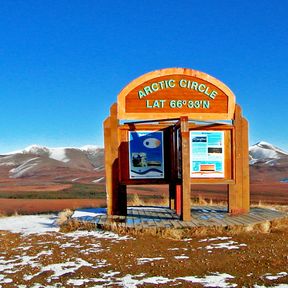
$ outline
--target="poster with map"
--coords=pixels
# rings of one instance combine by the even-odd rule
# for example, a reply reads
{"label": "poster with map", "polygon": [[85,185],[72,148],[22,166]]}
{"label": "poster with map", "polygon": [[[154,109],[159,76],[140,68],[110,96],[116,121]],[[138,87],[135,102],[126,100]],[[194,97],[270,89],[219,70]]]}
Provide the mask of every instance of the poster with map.
{"label": "poster with map", "polygon": [[190,177],[195,178],[224,178],[224,131],[190,131]]}
{"label": "poster with map", "polygon": [[163,179],[164,177],[164,158],[163,135],[163,131],[129,131],[129,175],[130,179],[152,179],[150,178]]}

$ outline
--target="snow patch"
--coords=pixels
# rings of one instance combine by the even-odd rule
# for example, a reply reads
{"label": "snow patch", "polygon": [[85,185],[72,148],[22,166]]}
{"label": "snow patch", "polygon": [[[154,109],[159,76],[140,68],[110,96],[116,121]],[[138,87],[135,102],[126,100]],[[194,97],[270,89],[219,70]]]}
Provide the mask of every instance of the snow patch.
{"label": "snow patch", "polygon": [[100,148],[99,146],[95,145],[85,145],[79,148],[79,149],[83,151],[92,151],[99,150]]}
{"label": "snow patch", "polygon": [[87,209],[79,209],[75,210],[72,216],[72,218],[76,218],[91,217],[95,217],[101,215],[106,215],[106,209],[104,208],[91,208]]}
{"label": "snow patch", "polygon": [[174,256],[175,259],[180,260],[185,259],[189,259],[189,256],[184,255],[180,255],[178,256]]}
{"label": "snow patch", "polygon": [[98,183],[104,179],[104,177],[101,177],[97,179],[92,181],[92,183]]}
{"label": "snow patch", "polygon": [[70,158],[67,157],[66,152],[66,148],[50,148],[49,154],[49,158],[62,162],[66,163],[70,161]]}
{"label": "snow patch", "polygon": [[228,274],[224,273],[220,274],[221,273],[212,273],[214,274],[202,277],[200,277],[190,276],[177,278],[177,279],[182,280],[189,282],[195,283],[199,283],[203,285],[204,285],[204,287],[229,287],[237,287],[237,284],[231,284],[226,282],[227,280],[234,279],[234,277]]}
{"label": "snow patch", "polygon": [[209,250],[216,249],[226,249],[230,250],[235,249],[240,249],[241,247],[245,247],[248,245],[244,244],[239,244],[238,242],[232,241],[227,241],[229,242],[222,243],[218,243],[209,245],[204,248],[205,249]]}
{"label": "snow patch", "polygon": [[197,242],[201,243],[206,242],[222,241],[226,240],[231,240],[229,241],[227,242],[213,243],[205,247],[200,247],[197,249],[205,249],[210,250],[207,252],[211,253],[211,250],[216,249],[226,249],[230,250],[235,249],[239,249],[242,247],[246,247],[247,245],[243,243],[240,244],[237,242],[229,239],[233,238],[231,237],[217,237],[213,238],[210,238],[202,239]]}
{"label": "snow patch", "polygon": [[46,233],[55,232],[59,231],[59,228],[55,221],[56,221],[57,217],[56,215],[27,215],[23,216],[16,216],[6,217],[0,218],[0,230],[4,230],[9,231],[13,233],[20,233],[25,235],[36,234],[41,234]]}
{"label": "snow patch", "polygon": [[35,157],[35,158],[30,159],[26,161],[16,168],[14,168],[9,171],[10,175],[10,177],[14,178],[18,178],[22,176],[30,170],[35,166],[38,165],[39,161],[39,157]]}
{"label": "snow patch", "polygon": [[138,258],[137,261],[138,265],[142,265],[143,264],[152,262],[161,260],[165,260],[164,259],[163,257],[156,257],[154,258]]}
{"label": "snow patch", "polygon": [[250,161],[250,164],[254,164],[255,163],[259,160],[264,159],[279,159],[283,156],[288,156],[288,153],[276,147],[269,143],[262,141],[258,143],[249,148],[249,153],[252,158]]}
{"label": "snow patch", "polygon": [[17,165],[13,162],[3,162],[5,163],[0,163],[0,166],[12,166]]}
{"label": "snow patch", "polygon": [[218,237],[214,238],[210,238],[199,240],[200,244],[202,242],[208,242],[222,240],[220,241],[224,240],[228,240],[232,238],[233,237]]}
{"label": "snow patch", "polygon": [[288,276],[288,273],[286,272],[281,272],[275,275],[273,275],[269,273],[270,274],[265,274],[264,277],[269,280],[276,280],[280,278]]}

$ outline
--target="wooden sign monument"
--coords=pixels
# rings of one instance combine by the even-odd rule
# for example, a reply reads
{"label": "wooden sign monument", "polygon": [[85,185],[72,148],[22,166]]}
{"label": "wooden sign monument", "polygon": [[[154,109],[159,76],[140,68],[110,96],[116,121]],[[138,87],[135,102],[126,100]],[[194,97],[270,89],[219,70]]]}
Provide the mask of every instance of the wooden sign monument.
{"label": "wooden sign monument", "polygon": [[[242,115],[240,106],[235,103],[235,96],[226,85],[209,75],[195,70],[178,68],[170,68],[147,73],[128,84],[119,94],[117,102],[111,106],[110,115],[104,122],[105,167],[106,171],[107,215],[127,215],[127,185],[164,184],[169,184],[169,201],[171,209],[176,209],[182,220],[187,221],[191,220],[191,203],[190,198],[193,191],[193,184],[219,184],[228,185],[228,212],[233,214],[248,213],[250,205],[248,139],[248,122]],[[125,119],[129,122],[121,124]]]}

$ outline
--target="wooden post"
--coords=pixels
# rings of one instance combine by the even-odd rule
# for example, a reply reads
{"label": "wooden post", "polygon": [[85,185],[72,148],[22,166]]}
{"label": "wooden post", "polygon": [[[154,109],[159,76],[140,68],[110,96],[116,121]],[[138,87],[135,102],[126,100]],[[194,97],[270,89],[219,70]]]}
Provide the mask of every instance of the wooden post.
{"label": "wooden post", "polygon": [[176,154],[176,131],[175,126],[174,126],[169,129],[170,147],[169,155],[170,159],[171,167],[169,186],[169,208],[174,210],[176,207],[176,191],[177,171],[177,159],[175,158]]}
{"label": "wooden post", "polygon": [[112,197],[113,199],[112,193],[113,189],[112,184],[112,175],[111,154],[111,135],[110,120],[110,116],[105,119],[105,120],[103,124],[104,128],[104,139],[105,155],[104,153],[105,159],[105,165],[106,183],[106,187],[107,207],[107,213],[108,215],[112,215]]}
{"label": "wooden post", "polygon": [[115,102],[111,107],[110,112],[110,116],[104,122],[104,134],[105,156],[106,183],[107,203],[107,215],[119,215],[119,170],[118,151],[119,145],[118,134],[118,130],[119,122],[117,118],[117,105]]}
{"label": "wooden post", "polygon": [[241,109],[239,105],[236,105],[235,110],[234,124],[235,130],[233,137],[234,155],[234,166],[235,184],[229,184],[228,201],[228,209],[229,213],[236,214],[240,214],[249,212],[250,202],[249,172],[249,163],[248,140],[248,123],[246,119],[242,117]]}
{"label": "wooden post", "polygon": [[249,150],[248,129],[248,121],[244,118],[242,118],[242,143],[243,155],[242,159],[243,173],[242,191],[243,195],[243,199],[242,203],[243,207],[242,208],[245,213],[248,213],[250,209],[250,185],[249,156]]}
{"label": "wooden post", "polygon": [[189,149],[190,145],[189,140],[189,132],[188,117],[186,116],[182,116],[184,117],[180,117],[180,126],[182,153],[182,182],[181,209],[181,220],[186,221],[190,221],[191,219],[191,213],[190,182],[190,156],[189,158],[190,153]]}

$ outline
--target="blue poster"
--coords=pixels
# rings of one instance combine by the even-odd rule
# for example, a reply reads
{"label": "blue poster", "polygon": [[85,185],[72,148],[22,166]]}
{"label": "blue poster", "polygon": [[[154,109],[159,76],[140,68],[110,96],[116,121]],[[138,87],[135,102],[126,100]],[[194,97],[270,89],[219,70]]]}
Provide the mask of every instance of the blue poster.
{"label": "blue poster", "polygon": [[153,178],[162,179],[164,178],[164,158],[163,135],[163,131],[129,131],[129,173],[130,179],[149,179]]}
{"label": "blue poster", "polygon": [[223,131],[190,131],[190,176],[196,178],[224,178],[224,135]]}

